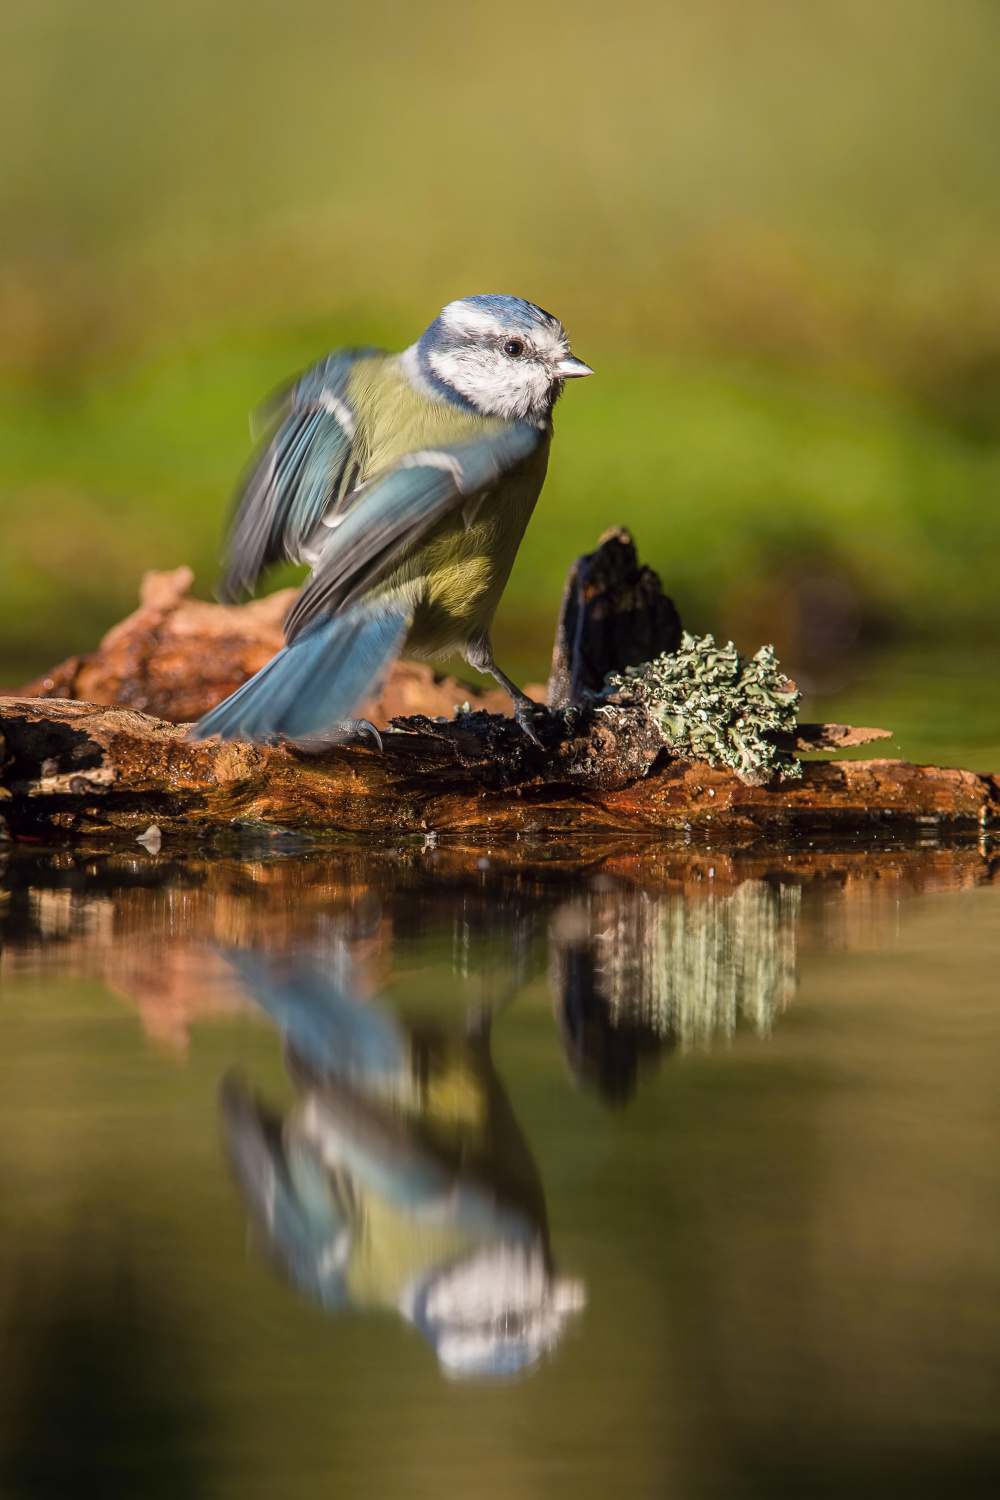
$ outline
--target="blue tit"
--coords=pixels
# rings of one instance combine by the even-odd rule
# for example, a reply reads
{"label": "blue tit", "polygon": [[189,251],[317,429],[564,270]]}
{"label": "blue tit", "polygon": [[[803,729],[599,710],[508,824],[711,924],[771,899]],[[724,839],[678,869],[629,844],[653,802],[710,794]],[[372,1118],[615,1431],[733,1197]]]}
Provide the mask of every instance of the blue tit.
{"label": "blue tit", "polygon": [[533,718],[540,710],[494,663],[490,635],[493,618],[545,476],[552,430],[552,410],[566,380],[594,373],[572,354],[561,322],[532,303],[508,295],[479,295],[449,303],[413,346],[396,356],[369,347],[336,352],[306,372],[267,412],[268,433],[241,490],[231,531],[222,596],[232,600],[253,587],[266,566],[285,560],[308,564],[312,570],[285,623],[286,646],[261,671],[197,724],[196,737],[319,745],[358,727],[351,714],[377,688],[400,653],[423,660],[460,653],[474,669],[491,674],[511,696],[517,719],[534,739]]}

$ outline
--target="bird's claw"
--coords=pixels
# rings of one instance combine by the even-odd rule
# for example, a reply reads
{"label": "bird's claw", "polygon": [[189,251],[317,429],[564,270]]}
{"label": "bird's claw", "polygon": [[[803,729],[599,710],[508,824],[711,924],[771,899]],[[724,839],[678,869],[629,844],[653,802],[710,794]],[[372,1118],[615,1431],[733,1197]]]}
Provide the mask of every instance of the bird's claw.
{"label": "bird's claw", "polygon": [[547,710],[542,706],[526,698],[522,701],[516,702],[514,706],[514,718],[528,738],[540,749],[544,748],[536,730],[536,722],[547,715]]}
{"label": "bird's claw", "polygon": [[363,719],[356,719],[351,722],[351,732],[359,738],[373,740],[378,752],[383,752],[383,742],[379,731],[370,721]]}

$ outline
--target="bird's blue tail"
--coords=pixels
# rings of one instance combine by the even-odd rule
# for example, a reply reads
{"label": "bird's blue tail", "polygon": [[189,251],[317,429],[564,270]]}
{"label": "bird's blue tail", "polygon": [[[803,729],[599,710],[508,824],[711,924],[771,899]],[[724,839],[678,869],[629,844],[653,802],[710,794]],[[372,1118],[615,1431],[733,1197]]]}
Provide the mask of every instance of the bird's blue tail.
{"label": "bird's blue tail", "polygon": [[198,722],[193,737],[202,740],[218,734],[224,740],[239,739],[271,744],[283,740],[306,744],[349,722],[351,713],[364,698],[376,690],[385,671],[400,651],[410,618],[404,608],[364,604],[331,619],[319,619],[309,625],[248,682]]}
{"label": "bird's blue tail", "polygon": [[400,1027],[389,1011],[373,1001],[366,1003],[354,996],[347,948],[340,946],[324,955],[308,952],[277,961],[255,951],[230,950],[227,954],[254,999],[278,1026],[284,1037],[313,1070],[363,1086],[404,1072],[408,1057]]}

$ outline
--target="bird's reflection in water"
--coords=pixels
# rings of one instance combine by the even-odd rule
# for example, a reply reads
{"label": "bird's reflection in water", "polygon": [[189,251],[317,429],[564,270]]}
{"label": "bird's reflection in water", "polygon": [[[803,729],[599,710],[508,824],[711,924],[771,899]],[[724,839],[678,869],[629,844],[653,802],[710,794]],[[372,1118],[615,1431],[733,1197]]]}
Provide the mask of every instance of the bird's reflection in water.
{"label": "bird's reflection in water", "polygon": [[672,1049],[706,1048],[717,1035],[731,1036],[741,1021],[765,1036],[795,991],[795,933],[801,901],[801,888],[750,880],[730,892],[693,895],[606,884],[556,909],[549,927],[549,976],[554,1008],[565,1052],[575,1079],[613,1105],[631,1098],[641,1069]]}
{"label": "bird's reflection in water", "polygon": [[235,958],[247,989],[283,1032],[287,1067],[299,1099],[282,1119],[273,1115],[233,1076],[222,1087],[222,1110],[230,1157],[246,1202],[275,1262],[300,1289],[328,1309],[395,1308],[423,1334],[446,1372],[456,1377],[516,1375],[554,1349],[570,1317],[586,1300],[582,1283],[554,1274],[543,1191],[537,1169],[490,1058],[490,1011],[477,1009],[463,1027],[406,1025],[383,1003],[357,1001],[347,946],[336,943],[286,959],[245,953]]}
{"label": "bird's reflection in water", "polygon": [[[568,901],[554,882],[504,901],[495,893],[429,903],[407,897],[357,927],[358,907],[345,927],[331,926],[288,954],[246,949],[230,956],[248,992],[279,1027],[298,1100],[282,1118],[274,1115],[237,1078],[228,1079],[221,1093],[226,1134],[236,1177],[271,1257],[298,1288],[328,1309],[395,1308],[424,1335],[446,1371],[456,1376],[511,1375],[525,1371],[554,1349],[585,1294],[582,1284],[556,1274],[550,1253],[543,1184],[490,1055],[491,1018],[520,991],[548,950],[549,981],[562,1045],[575,1081],[614,1105],[630,1099],[642,1070],[669,1051],[701,1048],[744,1025],[765,1036],[793,994],[800,887],[751,879],[728,889],[662,890],[599,877]],[[356,956],[369,952],[368,973],[404,958],[408,987],[448,982],[448,972],[420,965],[436,953],[459,988],[438,1019],[400,1014],[383,998],[362,999],[370,990],[340,933],[350,931]]]}

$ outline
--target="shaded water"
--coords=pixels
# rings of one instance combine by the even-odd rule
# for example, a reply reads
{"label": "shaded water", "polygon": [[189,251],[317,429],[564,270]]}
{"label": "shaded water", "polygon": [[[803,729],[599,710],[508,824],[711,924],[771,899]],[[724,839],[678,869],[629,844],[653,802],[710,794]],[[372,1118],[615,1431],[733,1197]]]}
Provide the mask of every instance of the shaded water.
{"label": "shaded water", "polygon": [[618,846],[252,851],[239,860],[12,850],[3,876],[0,1017],[0,1496],[536,1496],[995,1495],[1000,1484],[1000,985],[1000,888],[989,848],[924,841],[920,846],[808,847],[764,854]]}

